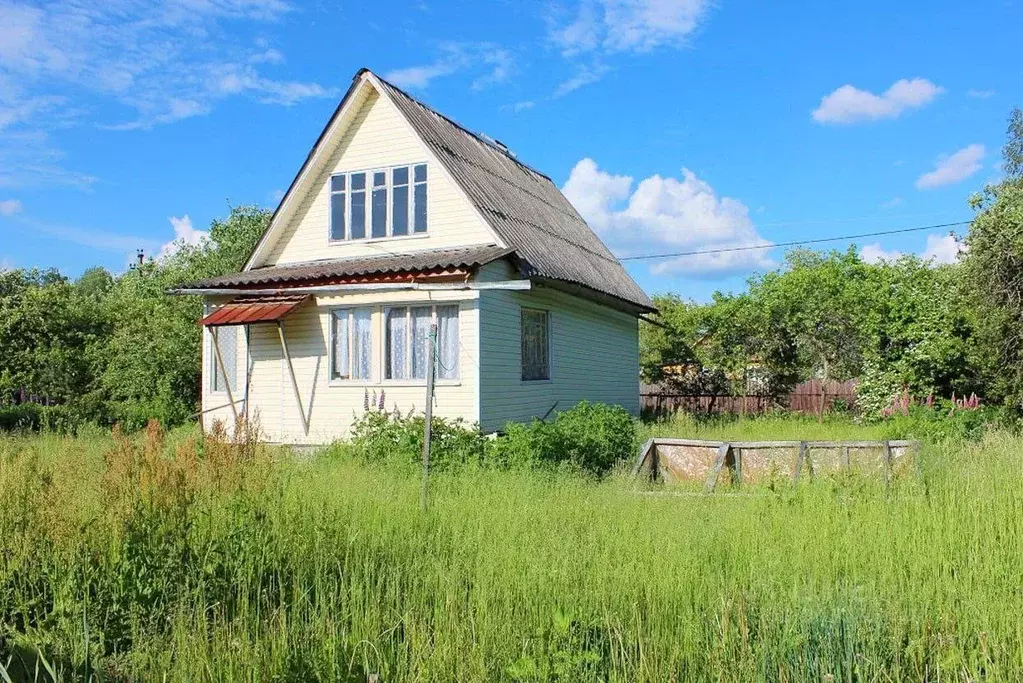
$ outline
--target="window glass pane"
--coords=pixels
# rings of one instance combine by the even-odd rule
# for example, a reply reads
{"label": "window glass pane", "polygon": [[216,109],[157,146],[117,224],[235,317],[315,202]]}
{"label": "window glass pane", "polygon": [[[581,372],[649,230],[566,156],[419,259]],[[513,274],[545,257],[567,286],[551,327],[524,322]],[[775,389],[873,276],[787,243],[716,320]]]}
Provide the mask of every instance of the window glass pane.
{"label": "window glass pane", "polygon": [[341,191],[345,190],[345,186],[346,176],[343,174],[341,175],[332,176],[331,181],[331,191]]}
{"label": "window glass pane", "polygon": [[387,188],[380,188],[372,190],[372,237],[377,238],[382,237],[386,237],[387,231]]}
{"label": "window glass pane", "polygon": [[427,184],[416,184],[414,190],[414,231],[418,233],[427,231]]}
{"label": "window glass pane", "polygon": [[366,195],[365,191],[353,191],[351,199],[351,215],[350,238],[355,239],[365,238],[366,234]]}
{"label": "window glass pane", "polygon": [[374,187],[379,187],[386,186],[386,172],[375,172],[373,175],[373,183]]}
{"label": "window glass pane", "polygon": [[345,225],[346,195],[342,192],[331,194],[331,225],[330,238],[333,240],[341,240],[345,239]]}
{"label": "window glass pane", "polygon": [[386,310],[385,341],[385,378],[390,379],[408,379],[407,348],[408,344],[406,315],[407,309],[403,308],[392,308]]}
{"label": "window glass pane", "polygon": [[436,377],[440,379],[456,379],[460,376],[458,370],[459,348],[458,323],[458,305],[437,306],[438,336],[438,352]]}
{"label": "window glass pane", "polygon": [[349,310],[333,311],[333,354],[332,379],[351,379],[350,362]]}
{"label": "window glass pane", "polygon": [[372,314],[370,309],[355,309],[353,317],[352,352],[352,375],[353,379],[370,380],[372,346],[371,333],[371,326]]}
{"label": "window glass pane", "polygon": [[522,309],[521,320],[522,380],[538,380],[549,379],[549,336],[548,323],[549,317],[546,311]]}
{"label": "window glass pane", "polygon": [[429,332],[432,321],[432,309],[428,307],[417,307],[411,309],[412,325],[412,377],[416,379],[426,379],[427,375],[428,343]]}
{"label": "window glass pane", "polygon": [[216,349],[211,346],[211,359],[213,366],[213,392],[226,392],[229,384],[232,391],[237,388],[238,326],[219,326],[211,329],[211,344],[218,344],[224,367],[224,372],[222,373],[216,354]]}
{"label": "window glass pane", "polygon": [[414,167],[414,180],[417,182],[424,182],[427,180],[426,169],[426,165],[422,164]]}
{"label": "window glass pane", "polygon": [[351,173],[351,179],[352,189],[358,190],[361,189],[365,189],[366,178],[365,173]]}
{"label": "window glass pane", "polygon": [[392,196],[392,235],[400,236],[408,234],[408,224],[409,220],[408,211],[408,185],[394,186]]}
{"label": "window glass pane", "polygon": [[392,180],[394,185],[404,184],[408,183],[408,167],[400,167],[392,170]]}

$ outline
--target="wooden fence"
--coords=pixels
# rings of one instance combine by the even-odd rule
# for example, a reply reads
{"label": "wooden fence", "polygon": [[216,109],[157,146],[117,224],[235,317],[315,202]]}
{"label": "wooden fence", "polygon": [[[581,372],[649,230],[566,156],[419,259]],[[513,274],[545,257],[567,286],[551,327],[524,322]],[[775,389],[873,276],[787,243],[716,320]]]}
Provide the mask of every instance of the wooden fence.
{"label": "wooden fence", "polygon": [[678,393],[656,385],[641,385],[641,410],[650,416],[661,417],[678,412],[706,414],[757,414],[779,409],[816,415],[819,410],[823,393],[826,409],[832,409],[839,402],[849,409],[856,410],[856,380],[850,380],[845,382],[829,381],[825,384],[816,378],[799,384],[788,396],[775,397],[760,395],[699,395]]}

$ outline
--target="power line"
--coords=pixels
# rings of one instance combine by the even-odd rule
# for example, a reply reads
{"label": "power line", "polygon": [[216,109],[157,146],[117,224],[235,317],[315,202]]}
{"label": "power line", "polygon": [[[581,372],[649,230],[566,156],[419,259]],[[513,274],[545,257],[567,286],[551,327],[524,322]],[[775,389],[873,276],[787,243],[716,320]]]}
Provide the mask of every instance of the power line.
{"label": "power line", "polygon": [[768,244],[680,252],[618,257],[619,261],[643,260],[680,257],[775,248],[849,240],[862,238],[938,229],[968,225],[972,221],[955,222],[857,234],[851,235]]}

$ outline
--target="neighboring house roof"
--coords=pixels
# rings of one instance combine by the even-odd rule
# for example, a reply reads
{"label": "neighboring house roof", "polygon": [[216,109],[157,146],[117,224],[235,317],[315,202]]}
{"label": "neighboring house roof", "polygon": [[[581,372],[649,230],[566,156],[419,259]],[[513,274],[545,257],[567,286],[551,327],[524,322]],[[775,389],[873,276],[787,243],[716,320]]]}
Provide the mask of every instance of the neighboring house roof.
{"label": "neighboring house roof", "polygon": [[181,286],[181,289],[201,289],[315,282],[340,278],[395,273],[409,273],[478,267],[510,255],[514,250],[494,245],[431,250],[410,253],[367,256],[325,260],[254,269],[224,276],[209,278]]}
{"label": "neighboring house roof", "polygon": [[505,148],[468,130],[366,69],[361,69],[317,140],[274,214],[269,227],[257,246],[258,250],[274,226],[277,217],[349,100],[367,77],[394,103],[416,133],[436,156],[499,238],[514,250],[518,267],[526,277],[571,285],[566,290],[585,296],[588,290],[601,295],[598,299],[614,305],[623,303],[634,312],[656,311],[652,302],[583,219],[550,178],[519,161]]}

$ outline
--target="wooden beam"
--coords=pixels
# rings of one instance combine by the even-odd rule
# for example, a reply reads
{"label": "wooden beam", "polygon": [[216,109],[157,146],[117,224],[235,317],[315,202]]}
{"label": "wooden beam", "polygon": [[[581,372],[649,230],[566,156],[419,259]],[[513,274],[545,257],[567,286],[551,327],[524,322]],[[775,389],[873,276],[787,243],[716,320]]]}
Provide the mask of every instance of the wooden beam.
{"label": "wooden beam", "polygon": [[224,380],[228,397],[235,420],[235,424],[233,428],[237,429],[240,418],[236,403],[233,396],[230,379],[227,374],[219,343],[219,328],[214,328],[211,330],[216,361],[220,371],[220,374]]}
{"label": "wooden beam", "polygon": [[720,471],[723,467],[728,455],[732,448],[731,444],[727,443],[721,443],[718,449],[715,464],[707,479],[705,486],[705,493],[710,493],[714,491]]}
{"label": "wooden beam", "polygon": [[301,417],[304,432],[307,436],[309,432],[308,421],[302,403],[300,392],[287,343],[282,321],[278,320],[277,324],[284,357],[288,367],[295,398]]}
{"label": "wooden beam", "polygon": [[892,473],[892,446],[890,441],[885,443],[884,448],[884,479],[886,488],[889,486]]}
{"label": "wooden beam", "polygon": [[639,456],[636,461],[633,468],[632,473],[633,476],[637,476],[642,468],[644,463],[654,447],[654,439],[652,438],[646,441],[641,448]]}
{"label": "wooden beam", "polygon": [[807,442],[798,442],[799,446],[799,450],[795,470],[793,477],[793,484],[797,483],[806,457],[807,447]]}

